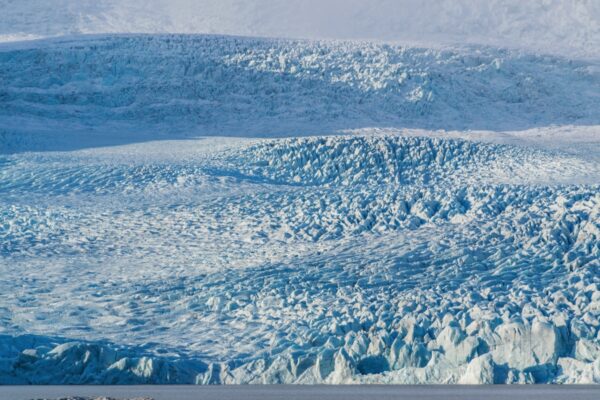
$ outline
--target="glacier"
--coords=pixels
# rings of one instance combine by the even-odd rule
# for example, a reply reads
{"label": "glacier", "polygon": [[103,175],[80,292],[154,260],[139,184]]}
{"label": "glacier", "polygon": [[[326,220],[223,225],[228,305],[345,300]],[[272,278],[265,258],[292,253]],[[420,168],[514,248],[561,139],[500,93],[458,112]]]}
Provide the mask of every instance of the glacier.
{"label": "glacier", "polygon": [[557,125],[598,125],[600,96],[596,90],[600,72],[596,63],[549,55],[533,55],[524,51],[481,47],[447,47],[442,50],[365,42],[278,40],[196,35],[92,36],[76,39],[49,39],[33,42],[8,43],[1,46],[2,81],[0,120],[4,137],[18,131],[21,142],[33,133],[50,131],[54,142],[59,131],[134,132],[153,130],[154,134],[177,134],[255,136],[286,136],[329,133],[339,130],[375,127],[417,128],[431,130],[497,130],[510,131]]}
{"label": "glacier", "polygon": [[596,61],[474,45],[432,48],[370,42],[269,39],[208,35],[131,35],[79,36],[0,44],[0,384],[76,384],[189,383],[193,384],[318,383],[600,383],[600,67]]}

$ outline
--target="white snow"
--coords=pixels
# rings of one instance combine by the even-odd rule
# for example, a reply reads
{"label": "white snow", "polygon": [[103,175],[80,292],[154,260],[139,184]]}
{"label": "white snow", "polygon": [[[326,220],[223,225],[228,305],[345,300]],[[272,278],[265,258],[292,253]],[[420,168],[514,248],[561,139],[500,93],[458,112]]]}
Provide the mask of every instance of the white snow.
{"label": "white snow", "polygon": [[523,48],[534,51],[578,57],[598,58],[600,54],[600,4],[595,0],[549,0],[537,1],[503,0],[204,0],[1,0],[0,5],[0,40],[7,41],[17,38],[58,36],[86,33],[206,33],[252,36],[321,39],[349,39],[415,42],[440,46],[459,43],[484,44],[505,47]]}
{"label": "white snow", "polygon": [[[595,2],[422,2],[418,13],[413,2],[368,2],[323,2],[322,18],[302,12],[311,2],[233,1],[190,3],[150,1],[142,13],[137,2],[0,1],[0,36],[43,39],[0,44],[0,383],[184,383],[207,384],[260,383],[600,383],[600,68],[597,60],[598,10]],[[80,33],[191,32],[402,40],[422,31],[427,45],[365,41],[323,41],[172,34],[75,36]],[[365,16],[351,33],[348,28],[357,16]],[[331,27],[323,22],[334,12]]]}

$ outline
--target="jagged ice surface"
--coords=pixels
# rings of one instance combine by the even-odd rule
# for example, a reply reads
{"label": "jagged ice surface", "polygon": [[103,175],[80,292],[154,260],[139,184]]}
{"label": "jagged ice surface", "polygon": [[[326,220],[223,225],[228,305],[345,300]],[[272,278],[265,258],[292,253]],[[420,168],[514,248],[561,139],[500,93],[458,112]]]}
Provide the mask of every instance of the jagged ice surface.
{"label": "jagged ice surface", "polygon": [[328,133],[334,130],[379,126],[400,128],[517,130],[552,125],[595,125],[599,123],[600,95],[598,89],[600,70],[596,63],[489,48],[474,48],[437,50],[381,44],[342,42],[317,42],[172,35],[91,38],[82,40],[57,40],[40,44],[6,45],[0,56],[3,86],[0,92],[1,142],[25,141],[32,132],[49,132],[54,141],[60,132],[78,129],[103,135],[108,131],[198,132],[202,134],[251,135],[279,135]]}
{"label": "jagged ice surface", "polygon": [[74,38],[2,46],[0,57],[0,383],[532,383],[600,383],[600,151],[598,135],[599,76],[596,63],[482,47],[437,50],[370,43],[292,41],[199,36],[170,35]]}
{"label": "jagged ice surface", "polygon": [[[215,145],[192,142],[146,145],[156,153],[151,162],[128,152],[130,145],[116,151],[89,150],[73,153],[47,153],[23,160],[19,155],[5,156],[2,177],[2,276],[3,294],[3,383],[82,383],[169,382],[173,383],[462,382],[597,382],[600,241],[598,185],[547,186],[559,169],[577,168],[582,160],[538,150],[444,139],[395,136],[353,136],[251,142],[217,139]],[[587,167],[598,171],[598,164],[587,160]],[[70,342],[65,338],[86,338],[85,342]],[[525,173],[535,165],[537,177]]]}

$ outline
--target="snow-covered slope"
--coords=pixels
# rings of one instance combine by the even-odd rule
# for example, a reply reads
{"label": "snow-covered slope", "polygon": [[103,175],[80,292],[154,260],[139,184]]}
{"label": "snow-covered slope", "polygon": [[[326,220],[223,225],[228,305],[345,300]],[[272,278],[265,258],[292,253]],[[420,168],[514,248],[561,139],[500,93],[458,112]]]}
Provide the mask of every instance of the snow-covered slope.
{"label": "snow-covered slope", "polygon": [[0,0],[0,40],[13,40],[17,38],[42,37],[84,33],[208,33],[256,36],[321,39],[357,39],[425,42],[429,44],[468,43],[515,47],[570,56],[600,57],[600,4],[594,0],[555,0],[533,1],[506,0],[244,0],[49,0]]}

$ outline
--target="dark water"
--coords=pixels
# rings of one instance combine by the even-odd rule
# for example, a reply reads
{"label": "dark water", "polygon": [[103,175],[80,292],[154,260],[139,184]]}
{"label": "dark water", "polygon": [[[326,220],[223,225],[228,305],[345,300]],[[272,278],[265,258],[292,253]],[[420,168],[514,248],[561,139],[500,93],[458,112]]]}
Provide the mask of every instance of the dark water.
{"label": "dark water", "polygon": [[273,400],[277,399],[292,400],[353,400],[376,399],[461,400],[503,399],[518,400],[600,400],[600,386],[576,385],[572,386],[542,385],[518,386],[389,386],[385,385],[363,386],[194,386],[166,386],[0,386],[0,400],[26,400],[46,398],[53,399],[69,396],[81,396],[92,397],[107,396],[121,399],[139,397],[145,397],[157,400]]}

